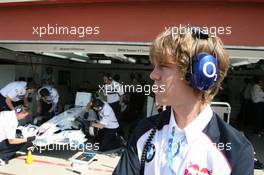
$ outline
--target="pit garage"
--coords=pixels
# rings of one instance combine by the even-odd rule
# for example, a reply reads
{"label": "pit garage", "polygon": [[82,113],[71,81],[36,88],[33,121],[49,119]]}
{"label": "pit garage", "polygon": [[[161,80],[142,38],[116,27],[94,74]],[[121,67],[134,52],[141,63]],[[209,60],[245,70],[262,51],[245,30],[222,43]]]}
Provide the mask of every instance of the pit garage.
{"label": "pit garage", "polygon": [[[107,72],[111,73],[116,81],[118,81],[125,85],[137,83],[143,85],[152,85],[149,75],[152,70],[152,66],[149,61],[148,53],[149,49],[149,44],[142,45],[128,43],[126,44],[122,43],[118,45],[114,43],[69,43],[65,44],[59,43],[15,43],[1,44],[1,87],[10,82],[15,80],[22,81],[35,81],[39,83],[44,82],[46,77],[51,78],[60,95],[60,100],[56,110],[58,114],[63,113],[74,106],[76,94],[79,92],[87,92],[93,94],[100,92],[100,86],[103,86],[102,73]],[[254,122],[248,124],[242,123],[238,120],[241,110],[241,102],[240,95],[241,87],[245,78],[253,78],[256,76],[262,76],[262,58],[263,52],[261,49],[227,48],[231,59],[231,67],[223,88],[215,98],[213,102],[225,102],[230,104],[231,109],[225,114],[229,114],[227,120],[233,126],[241,129],[241,131],[247,132],[255,141],[257,151],[262,151],[262,140],[253,134]],[[150,89],[139,89],[138,93],[129,91],[125,93],[125,108],[122,112],[122,124],[124,127],[126,140],[139,120],[157,112],[153,108],[153,95]],[[34,107],[36,105],[33,99],[30,104],[33,110],[33,114],[25,120],[21,121],[20,125],[24,125],[32,123],[37,114]],[[43,150],[44,154],[50,156],[52,151]],[[57,149],[60,158],[61,153]],[[142,102],[140,106],[136,104]],[[75,154],[71,153],[72,156],[76,155],[76,151]],[[55,163],[58,160],[54,159]],[[112,160],[106,157],[110,161]]]}
{"label": "pit garage", "polygon": [[[111,174],[117,163],[125,146],[106,152],[89,152],[88,158],[83,155],[83,150],[64,150],[66,143],[73,138],[85,139],[85,144],[94,138],[88,126],[87,134],[83,130],[85,126],[78,125],[74,128],[68,123],[67,116],[79,117],[84,115],[84,109],[90,98],[95,97],[106,100],[101,88],[104,84],[102,75],[106,73],[111,74],[111,78],[123,85],[138,85],[142,88],[125,90],[120,119],[124,132],[124,140],[129,139],[131,133],[141,119],[157,113],[154,104],[154,95],[150,88],[153,84],[149,77],[153,67],[149,60],[149,47],[153,38],[165,27],[174,25],[173,17],[181,23],[194,23],[213,26],[215,18],[224,22],[220,26],[231,26],[233,35],[222,35],[225,45],[230,57],[230,68],[226,79],[223,83],[221,89],[213,101],[212,105],[222,116],[225,121],[248,136],[254,147],[258,161],[264,163],[263,137],[257,135],[254,130],[255,126],[254,118],[248,117],[243,109],[249,106],[243,106],[243,95],[246,80],[252,80],[256,77],[264,77],[264,42],[257,36],[262,33],[258,25],[263,25],[249,19],[253,17],[259,19],[263,4],[258,1],[251,2],[247,1],[240,1],[238,6],[233,1],[229,7],[225,6],[228,2],[216,2],[219,8],[212,10],[214,5],[208,1],[202,10],[217,11],[223,15],[220,19],[216,15],[204,23],[205,17],[201,15],[197,19],[189,21],[186,19],[193,19],[189,13],[185,19],[179,18],[185,13],[181,10],[175,14],[171,6],[176,5],[185,10],[189,7],[183,2],[172,2],[165,4],[160,1],[150,2],[142,2],[140,7],[134,2],[127,1],[123,2],[110,1],[82,2],[68,1],[63,2],[21,2],[0,4],[0,15],[4,17],[0,32],[0,89],[12,81],[20,81],[35,82],[39,85],[49,82],[57,89],[59,96],[59,101],[56,108],[56,119],[51,120],[54,126],[49,123],[43,126],[44,130],[49,129],[52,134],[62,132],[57,127],[61,125],[71,126],[63,128],[63,138],[52,135],[53,141],[45,143],[43,147],[37,144],[37,151],[32,152],[34,161],[32,165],[25,165],[24,161],[28,158],[27,154],[23,153],[8,163],[10,164],[0,168],[0,174],[28,174],[48,174],[58,173],[63,174]],[[59,35],[47,34],[48,30],[40,35],[41,27],[51,24],[56,28],[60,23],[64,26],[83,26],[87,25],[86,18],[90,26],[99,26],[99,28],[92,28],[94,34],[89,36]],[[29,101],[29,105],[32,113],[26,119],[19,122],[19,126],[33,126],[33,122],[38,114],[36,107],[36,98],[34,93]],[[164,10],[162,14],[166,17],[165,23],[158,15],[151,16],[161,6],[168,11],[167,15]],[[79,135],[72,135],[65,131],[81,129],[85,136],[84,138]],[[8,23],[12,17],[22,17],[24,22]],[[104,19],[100,14],[104,11],[109,14],[109,19]],[[246,8],[252,17],[246,17],[242,13]],[[235,14],[240,14],[239,21],[231,16]],[[254,26],[250,32],[245,27],[250,25]],[[264,174],[262,170],[256,170],[255,174]],[[247,18],[247,24],[243,23],[242,17]],[[20,26],[20,32],[14,30]],[[65,117],[65,121],[57,117]],[[83,15],[80,20],[78,13]],[[156,20],[146,20],[151,17]],[[192,7],[197,13],[200,11]],[[94,149],[95,145],[91,145],[91,149]],[[52,18],[57,15],[57,20]],[[61,140],[68,139],[65,143]],[[82,161],[83,157],[88,161]],[[121,26],[119,21],[123,21]],[[149,11],[145,12],[146,7]],[[90,136],[86,137],[88,132]],[[86,13],[87,9],[90,13]]]}

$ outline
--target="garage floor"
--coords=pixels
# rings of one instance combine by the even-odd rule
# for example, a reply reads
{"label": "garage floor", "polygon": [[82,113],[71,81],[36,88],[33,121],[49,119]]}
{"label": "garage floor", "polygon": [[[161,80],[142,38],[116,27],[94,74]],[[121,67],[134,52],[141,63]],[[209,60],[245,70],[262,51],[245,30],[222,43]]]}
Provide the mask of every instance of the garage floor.
{"label": "garage floor", "polygon": [[25,163],[26,155],[21,155],[10,161],[8,165],[0,167],[0,175],[46,175],[50,174],[65,175],[90,174],[88,175],[110,175],[113,171],[118,162],[120,156],[120,150],[114,150],[114,151],[102,154],[101,153],[97,153],[95,161],[91,162],[88,169],[79,171],[81,172],[73,171],[72,165],[72,159],[76,157],[81,154],[80,152],[62,151],[46,151],[41,154],[34,154],[33,156],[34,162],[30,165]]}
{"label": "garage floor", "polygon": [[[74,151],[45,151],[40,154],[35,152],[33,156],[34,160],[33,164],[29,165],[24,162],[26,157],[25,153],[10,161],[8,165],[0,167],[0,175],[45,175],[49,174],[72,175],[82,174],[97,175],[111,175],[120,157],[121,149],[116,150],[102,154],[103,153],[98,153],[96,158],[97,160],[92,162],[87,169],[81,173],[73,172],[71,165],[73,158],[77,157],[81,153]],[[255,150],[257,153],[257,158],[262,162],[264,162],[264,137],[259,138],[257,135],[248,133],[250,139],[254,146]],[[264,170],[256,170],[254,174],[257,175],[264,175]]]}

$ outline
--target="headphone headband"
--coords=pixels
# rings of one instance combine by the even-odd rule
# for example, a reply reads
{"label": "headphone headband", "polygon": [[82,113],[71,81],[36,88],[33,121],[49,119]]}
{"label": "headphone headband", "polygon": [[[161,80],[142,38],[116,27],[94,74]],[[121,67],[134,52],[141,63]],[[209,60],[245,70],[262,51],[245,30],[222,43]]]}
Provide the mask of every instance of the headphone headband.
{"label": "headphone headband", "polygon": [[202,28],[196,27],[192,27],[192,36],[199,39],[208,39],[209,37],[208,31],[204,30],[200,29]]}
{"label": "headphone headband", "polygon": [[99,99],[95,98],[97,99],[93,99],[92,102],[92,107],[93,109],[98,108],[100,110],[103,108],[104,104],[104,102]]}
{"label": "headphone headband", "polygon": [[113,79],[110,73],[108,72],[104,72],[102,75],[106,77],[108,80],[112,80]]}

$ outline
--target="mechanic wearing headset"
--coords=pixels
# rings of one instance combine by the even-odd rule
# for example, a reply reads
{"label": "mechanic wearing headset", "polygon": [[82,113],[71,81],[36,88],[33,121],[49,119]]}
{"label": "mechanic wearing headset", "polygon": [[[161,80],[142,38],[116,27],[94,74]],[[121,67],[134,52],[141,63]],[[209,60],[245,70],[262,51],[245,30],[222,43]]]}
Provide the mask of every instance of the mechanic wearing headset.
{"label": "mechanic wearing headset", "polygon": [[22,100],[23,100],[24,106],[28,106],[28,96],[33,93],[36,88],[36,84],[33,82],[27,83],[29,82],[21,81],[15,81],[8,84],[0,90],[0,111],[10,110],[14,110],[15,106]]}
{"label": "mechanic wearing headset", "polygon": [[150,49],[150,60],[155,67],[149,76],[157,86],[165,85],[165,92],[156,91],[155,94],[158,104],[163,105],[170,106],[168,109],[155,116],[144,119],[138,126],[131,137],[127,147],[120,160],[113,174],[118,175],[154,174],[159,175],[228,175],[253,175],[254,163],[253,149],[251,143],[235,129],[223,121],[217,114],[213,112],[209,104],[219,89],[220,85],[227,73],[229,62],[228,56],[219,37],[211,37],[209,34],[197,27],[186,26],[179,28],[179,32],[168,30],[160,34],[154,41]]}
{"label": "mechanic wearing headset", "polygon": [[48,86],[43,86],[37,91],[36,98],[37,112],[41,118],[36,118],[36,120],[34,120],[34,123],[41,124],[47,121],[52,118],[55,114],[56,109],[58,101],[59,101],[59,95],[57,91],[54,87]]}
{"label": "mechanic wearing headset", "polygon": [[97,112],[98,115],[100,119],[98,122],[92,122],[91,125],[93,127],[99,128],[98,134],[95,140],[99,142],[99,150],[101,151],[105,151],[113,149],[120,147],[119,130],[118,131],[119,125],[119,124],[113,111],[110,105],[106,102],[102,101],[99,99],[95,99],[87,105],[88,110],[92,109]]}
{"label": "mechanic wearing headset", "polygon": [[35,136],[30,137],[26,138],[16,138],[16,130],[18,126],[18,120],[24,119],[25,117],[29,115],[29,113],[26,108],[25,108],[21,106],[17,106],[14,110],[10,111],[4,111],[0,112],[0,162],[0,166],[5,164],[9,162],[8,161],[14,157],[17,151],[22,150],[20,151],[25,151],[30,147],[32,146],[32,141],[35,140]]}

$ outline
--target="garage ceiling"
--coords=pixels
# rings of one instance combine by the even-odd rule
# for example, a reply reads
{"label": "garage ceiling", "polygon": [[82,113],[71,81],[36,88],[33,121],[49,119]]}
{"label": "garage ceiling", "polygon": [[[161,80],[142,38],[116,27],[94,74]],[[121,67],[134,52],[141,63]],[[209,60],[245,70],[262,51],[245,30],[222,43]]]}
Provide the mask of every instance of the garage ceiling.
{"label": "garage ceiling", "polygon": [[35,54],[38,54],[63,59],[68,59],[72,61],[76,61],[80,62],[105,64],[118,63],[137,64],[149,64],[148,58],[149,57],[145,55],[141,55],[121,54],[111,54],[107,53],[103,54],[98,54],[83,52],[42,52],[38,53]]}
{"label": "garage ceiling", "polygon": [[[149,47],[150,43],[129,43],[95,42],[84,42],[80,43],[72,42],[63,43],[59,42],[43,42],[41,43],[8,43],[0,44],[0,47],[11,50],[15,51],[26,52],[33,52],[37,54],[50,56],[61,59],[68,59],[73,61],[77,61],[89,63],[98,63],[107,64],[116,63],[139,64],[149,64],[148,58],[149,52]],[[245,65],[253,63],[256,63],[260,60],[264,59],[264,47],[245,47],[225,46],[230,56],[232,66],[236,66]]]}

